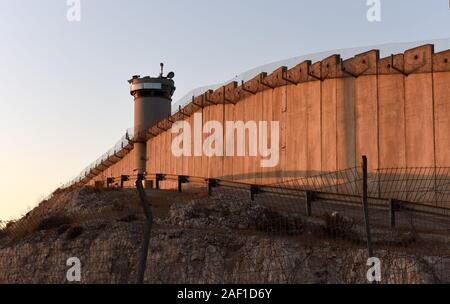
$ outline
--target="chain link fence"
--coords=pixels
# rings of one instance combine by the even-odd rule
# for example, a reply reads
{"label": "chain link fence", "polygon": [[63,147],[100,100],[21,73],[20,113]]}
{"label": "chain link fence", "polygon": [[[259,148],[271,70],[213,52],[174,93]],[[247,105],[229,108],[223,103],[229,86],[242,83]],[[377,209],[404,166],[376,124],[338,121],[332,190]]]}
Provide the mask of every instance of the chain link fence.
{"label": "chain link fence", "polygon": [[[342,171],[291,180],[272,185],[251,185],[221,180],[159,174],[147,175],[145,193],[153,212],[152,227],[143,283],[367,283],[367,239],[362,201],[362,176],[359,168],[350,168]],[[67,276],[71,269],[67,262],[70,257],[78,258],[81,265],[81,283],[136,283],[145,248],[144,229],[147,223],[138,191],[119,187],[122,177],[112,177],[97,187],[79,186],[57,192],[20,220],[10,223],[2,223],[0,231],[0,283],[71,283]],[[405,198],[436,198],[436,186],[447,185],[444,172],[437,174],[438,170],[388,169],[368,176],[369,195],[368,200],[369,220],[374,256],[381,261],[382,283],[450,283],[450,252],[449,248],[450,210],[436,205],[432,200],[409,201]],[[426,188],[433,194],[416,196],[415,192],[425,193]],[[419,184],[433,186],[418,188]],[[445,196],[440,196],[440,201],[445,202]]]}

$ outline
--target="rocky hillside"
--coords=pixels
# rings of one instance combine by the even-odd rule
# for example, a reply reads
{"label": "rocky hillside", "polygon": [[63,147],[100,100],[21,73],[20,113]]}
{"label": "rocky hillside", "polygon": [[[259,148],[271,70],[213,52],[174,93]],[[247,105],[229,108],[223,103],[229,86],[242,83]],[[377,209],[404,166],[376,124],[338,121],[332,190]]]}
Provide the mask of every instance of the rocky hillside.
{"label": "rocky hillside", "polygon": [[[244,198],[234,198],[232,194],[220,193],[208,198],[201,190],[182,194],[166,191],[149,191],[148,195],[155,215],[145,280],[148,283],[366,283],[367,255],[363,238],[348,220],[335,213],[324,219],[310,219],[297,215],[280,212]],[[0,231],[0,283],[67,283],[66,274],[68,270],[67,259],[77,256],[81,263],[81,283],[135,283],[143,236],[144,218],[136,190],[98,189],[87,187],[71,191],[57,191],[50,200],[45,201],[19,221],[10,223]],[[419,256],[407,247],[395,248],[391,246],[377,250],[377,255],[382,261],[383,283],[432,283],[441,281],[442,259],[430,256]]]}

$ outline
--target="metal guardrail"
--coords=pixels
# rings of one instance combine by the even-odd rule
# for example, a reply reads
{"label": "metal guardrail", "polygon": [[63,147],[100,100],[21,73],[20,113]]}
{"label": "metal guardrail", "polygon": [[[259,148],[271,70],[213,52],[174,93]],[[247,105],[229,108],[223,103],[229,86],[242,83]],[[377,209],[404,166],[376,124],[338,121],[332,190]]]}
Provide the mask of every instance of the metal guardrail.
{"label": "metal guardrail", "polygon": [[[274,195],[278,197],[288,197],[295,198],[305,203],[305,207],[307,211],[308,215],[312,215],[311,207],[315,202],[319,202],[338,207],[348,207],[361,208],[361,195],[353,194],[306,189],[297,189],[293,187],[278,185],[256,185],[218,179],[196,177],[180,175],[166,174],[146,174],[145,179],[154,181],[155,189],[160,189],[160,183],[164,181],[170,181],[178,183],[178,192],[183,192],[183,185],[191,183],[204,186],[211,195],[213,188],[222,187],[246,192],[251,200],[255,200],[258,195],[265,194]],[[425,205],[415,202],[368,196],[368,205],[371,210],[376,210],[381,211],[388,215],[388,221],[393,228],[396,224],[396,214],[403,212],[407,212],[429,216],[440,217],[450,220],[450,209],[448,208]]]}
{"label": "metal guardrail", "polygon": [[[332,172],[316,176],[300,178],[269,185],[254,185],[233,181],[200,177],[157,173],[145,175],[146,180],[154,182],[154,187],[159,190],[161,182],[169,180],[178,183],[178,190],[182,191],[184,184],[195,183],[204,185],[210,193],[216,187],[224,187],[248,192],[252,199],[259,194],[265,194],[276,195],[280,197],[288,197],[303,198],[311,214],[311,205],[315,201],[322,201],[332,205],[344,207],[361,207],[361,196],[359,168],[355,167],[336,172]],[[442,207],[429,205],[419,201],[412,201],[397,196],[389,191],[375,191],[388,181],[392,183],[403,183],[407,182],[412,186],[425,183],[430,183],[429,179],[434,175],[428,174],[424,177],[417,177],[419,172],[423,172],[425,168],[412,168],[402,170],[407,177],[407,181],[403,180],[403,175],[400,176],[390,172],[396,172],[400,169],[379,169],[376,174],[369,175],[369,188],[368,203],[370,208],[389,213],[391,226],[395,226],[395,215],[400,212],[408,212],[437,217],[450,218],[450,209]],[[85,169],[79,176],[61,188],[62,189],[84,185],[87,181],[89,175],[105,161],[124,150],[129,149],[132,144],[132,137],[127,133],[115,146]],[[119,181],[121,186],[133,177],[127,175],[116,177],[108,177],[104,184],[108,187]],[[436,181],[442,184],[443,178],[441,173]],[[435,172],[442,172],[443,168],[435,168]],[[434,191],[432,186],[426,191]]]}

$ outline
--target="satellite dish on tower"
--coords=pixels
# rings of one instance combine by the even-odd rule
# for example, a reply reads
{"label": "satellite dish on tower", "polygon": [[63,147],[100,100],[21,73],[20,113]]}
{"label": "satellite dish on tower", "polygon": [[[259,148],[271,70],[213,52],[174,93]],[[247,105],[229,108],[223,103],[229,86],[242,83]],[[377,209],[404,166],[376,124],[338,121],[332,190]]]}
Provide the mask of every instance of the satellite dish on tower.
{"label": "satellite dish on tower", "polygon": [[169,72],[167,76],[168,79],[173,79],[175,77],[175,73],[173,72]]}

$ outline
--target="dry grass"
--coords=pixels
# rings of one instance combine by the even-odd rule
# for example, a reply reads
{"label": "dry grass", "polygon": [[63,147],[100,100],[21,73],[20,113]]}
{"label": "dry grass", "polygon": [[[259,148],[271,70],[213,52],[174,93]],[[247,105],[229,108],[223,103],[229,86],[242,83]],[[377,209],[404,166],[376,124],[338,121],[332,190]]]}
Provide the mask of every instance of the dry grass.
{"label": "dry grass", "polygon": [[67,240],[73,240],[79,237],[84,231],[84,229],[80,226],[73,226],[68,229],[66,237]]}
{"label": "dry grass", "polygon": [[13,242],[15,242],[22,239],[36,231],[37,224],[35,221],[31,221],[17,220],[19,221],[15,221],[8,223],[7,227],[4,230],[9,239]]}
{"label": "dry grass", "polygon": [[9,223],[2,230],[0,225],[0,245],[13,246],[26,238],[39,232],[52,231],[60,235],[65,233],[68,240],[74,239],[83,233],[82,224],[87,221],[99,219],[120,220],[130,222],[138,220],[143,213],[137,194],[132,191],[113,188],[105,188],[101,189],[93,187],[87,187],[83,190],[87,194],[98,194],[100,199],[106,202],[111,202],[105,210],[105,208],[100,212],[94,208],[85,208],[79,213],[70,213],[62,211],[51,211],[57,206],[63,206],[68,203],[73,199],[73,192],[60,190],[55,191],[53,195],[47,200],[42,201],[39,205],[20,219]]}
{"label": "dry grass", "polygon": [[57,230],[63,226],[70,225],[73,221],[70,217],[58,215],[53,215],[53,216],[37,218],[30,218],[26,220],[21,220],[14,222],[9,223],[7,227],[3,229],[1,234],[0,240],[8,240],[7,244],[12,245],[35,233],[40,231]]}
{"label": "dry grass", "polygon": [[343,216],[338,213],[333,214],[326,214],[324,219],[325,221],[325,233],[330,237],[335,239],[352,240],[358,240],[358,234],[354,231],[355,223],[352,219],[347,218]]}
{"label": "dry grass", "polygon": [[2,228],[1,230],[0,228],[0,240],[6,237],[7,235],[6,229]]}

